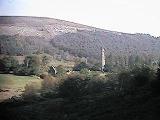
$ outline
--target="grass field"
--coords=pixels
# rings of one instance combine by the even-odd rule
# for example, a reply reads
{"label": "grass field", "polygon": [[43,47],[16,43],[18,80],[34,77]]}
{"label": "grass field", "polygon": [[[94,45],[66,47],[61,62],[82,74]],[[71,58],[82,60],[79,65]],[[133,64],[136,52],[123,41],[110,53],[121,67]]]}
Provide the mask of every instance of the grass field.
{"label": "grass field", "polygon": [[0,74],[0,101],[2,101],[9,98],[13,96],[17,96],[21,94],[22,92],[23,94],[24,88],[26,85],[27,84],[34,84],[36,87],[36,89],[40,89],[41,87],[41,81],[43,81],[39,78],[35,76],[18,76],[10,74]]}

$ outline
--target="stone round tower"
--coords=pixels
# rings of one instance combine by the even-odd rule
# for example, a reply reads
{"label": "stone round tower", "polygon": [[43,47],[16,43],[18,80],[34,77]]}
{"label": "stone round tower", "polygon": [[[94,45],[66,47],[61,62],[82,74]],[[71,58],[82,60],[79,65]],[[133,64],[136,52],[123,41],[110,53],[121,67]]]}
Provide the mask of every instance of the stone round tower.
{"label": "stone round tower", "polygon": [[103,47],[101,49],[101,70],[103,71],[104,70],[105,62],[105,51]]}

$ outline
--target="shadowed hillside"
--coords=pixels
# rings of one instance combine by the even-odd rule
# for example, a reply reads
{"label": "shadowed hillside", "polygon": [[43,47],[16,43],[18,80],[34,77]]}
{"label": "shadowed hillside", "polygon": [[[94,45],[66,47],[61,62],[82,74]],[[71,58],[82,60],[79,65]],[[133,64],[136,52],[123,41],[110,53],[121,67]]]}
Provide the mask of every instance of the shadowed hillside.
{"label": "shadowed hillside", "polygon": [[89,55],[95,56],[95,57],[100,55],[100,51],[101,47],[104,47],[105,48],[107,53],[111,53],[115,55],[135,54],[142,55],[142,54],[151,55],[151,54],[155,56],[159,54],[160,48],[160,40],[152,36],[143,34],[132,34],[120,33],[116,33],[101,31],[91,31],[81,30],[83,31],[78,31],[75,33],[66,33],[62,35],[58,35],[54,37],[52,41],[53,45],[62,47],[64,49],[68,49],[75,53],[75,51],[78,53],[82,52],[85,56],[91,56]]}

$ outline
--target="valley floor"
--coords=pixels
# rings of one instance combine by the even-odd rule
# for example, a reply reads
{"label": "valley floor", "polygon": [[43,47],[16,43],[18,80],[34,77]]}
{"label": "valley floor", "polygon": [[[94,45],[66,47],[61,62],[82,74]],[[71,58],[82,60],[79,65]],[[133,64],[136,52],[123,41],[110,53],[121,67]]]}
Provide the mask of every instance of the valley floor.
{"label": "valley floor", "polygon": [[0,74],[0,102],[1,102],[14,96],[18,96],[22,94],[24,90],[26,85],[29,84],[36,84],[38,90],[41,86],[41,81],[43,81],[39,78],[35,76],[18,76],[11,74]]}

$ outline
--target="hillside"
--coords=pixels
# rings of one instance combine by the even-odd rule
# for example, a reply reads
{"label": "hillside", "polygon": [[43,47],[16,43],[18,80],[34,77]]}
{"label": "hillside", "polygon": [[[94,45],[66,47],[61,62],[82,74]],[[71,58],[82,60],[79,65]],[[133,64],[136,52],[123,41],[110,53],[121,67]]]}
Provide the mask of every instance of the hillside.
{"label": "hillside", "polygon": [[127,56],[132,55],[142,55],[159,58],[160,48],[160,39],[152,36],[148,34],[139,34],[141,33],[133,34],[123,33],[112,31],[105,30],[87,26],[71,22],[55,19],[50,18],[34,17],[8,17],[0,16],[0,53],[2,54],[21,55],[33,53],[43,51],[50,54],[54,56],[60,56],[62,57],[71,55],[78,56],[91,57],[98,58],[100,54],[100,48],[103,47],[106,49],[106,55],[109,55],[111,53],[116,56],[117,55],[123,55]]}

